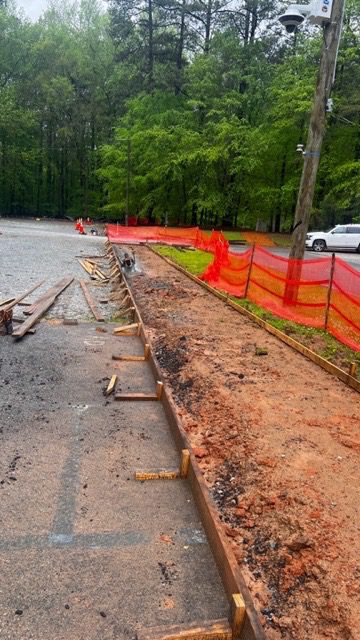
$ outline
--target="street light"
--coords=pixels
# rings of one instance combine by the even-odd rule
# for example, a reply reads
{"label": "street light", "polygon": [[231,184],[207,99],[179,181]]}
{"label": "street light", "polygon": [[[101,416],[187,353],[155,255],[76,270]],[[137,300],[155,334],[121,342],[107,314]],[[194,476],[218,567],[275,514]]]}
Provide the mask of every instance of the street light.
{"label": "street light", "polygon": [[326,112],[331,110],[330,105],[330,93],[334,83],[337,57],[341,33],[345,0],[315,0],[308,5],[290,5],[284,14],[279,17],[280,22],[285,26],[288,32],[294,32],[299,25],[306,19],[312,24],[320,25],[323,29],[324,38],[316,87],[313,107],[310,120],[308,136],[306,148],[303,154],[304,162],[296,207],[292,242],[289,257],[301,260],[304,256],[306,239],[312,206],[321,149],[325,131],[326,119]]}

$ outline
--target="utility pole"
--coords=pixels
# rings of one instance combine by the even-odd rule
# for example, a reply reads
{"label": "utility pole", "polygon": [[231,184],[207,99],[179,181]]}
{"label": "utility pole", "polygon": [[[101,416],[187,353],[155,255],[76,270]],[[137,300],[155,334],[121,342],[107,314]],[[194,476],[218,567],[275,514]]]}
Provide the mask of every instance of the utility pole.
{"label": "utility pole", "polygon": [[[306,149],[304,153],[304,162],[295,215],[293,238],[289,258],[303,259],[305,250],[305,242],[309,224],[322,144],[326,126],[326,110],[332,87],[334,82],[338,50],[341,34],[345,0],[333,0],[332,5],[331,20],[323,25],[324,44],[323,44],[312,112],[310,120]],[[324,5],[331,5],[331,1],[324,0]]]}

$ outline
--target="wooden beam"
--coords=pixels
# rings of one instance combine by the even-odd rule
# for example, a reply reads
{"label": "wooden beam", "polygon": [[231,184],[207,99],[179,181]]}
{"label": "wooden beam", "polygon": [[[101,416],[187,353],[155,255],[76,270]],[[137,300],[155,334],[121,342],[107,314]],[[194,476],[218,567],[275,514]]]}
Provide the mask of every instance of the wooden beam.
{"label": "wooden beam", "polygon": [[20,338],[24,336],[28,331],[46,312],[50,308],[62,291],[70,285],[74,279],[73,277],[68,277],[65,282],[61,284],[53,295],[45,300],[40,304],[38,304],[37,309],[21,326],[17,328],[12,332],[12,336],[16,338]]}
{"label": "wooden beam", "polygon": [[13,298],[9,298],[1,301],[0,303],[0,307],[1,307],[5,305],[9,304],[15,300],[15,297],[11,297]]}
{"label": "wooden beam", "polygon": [[179,470],[176,469],[172,470],[165,470],[143,471],[135,471],[135,480],[141,481],[150,480],[156,480],[160,479],[165,480],[169,480],[176,479],[180,478]]}
{"label": "wooden beam", "polygon": [[233,594],[231,603],[230,618],[232,629],[232,640],[238,640],[240,637],[241,631],[244,623],[246,610],[244,599],[240,593],[236,593],[238,594]]}
{"label": "wooden beam", "polygon": [[113,329],[113,334],[116,335],[122,334],[125,330],[125,332],[128,331],[137,330],[138,328],[138,323],[133,323],[131,324],[125,325],[117,327]]}
{"label": "wooden beam", "polygon": [[118,361],[138,362],[142,362],[146,360],[144,356],[132,355],[122,355],[116,356],[118,355],[112,355],[112,359]]}
{"label": "wooden beam", "polygon": [[188,449],[184,449],[181,451],[180,472],[180,477],[183,478],[187,478],[189,472],[190,462],[190,453]]}
{"label": "wooden beam", "polygon": [[27,316],[31,315],[36,312],[40,304],[42,304],[48,300],[48,299],[58,295],[59,290],[62,291],[62,287],[67,285],[69,279],[68,277],[64,277],[49,289],[42,294],[36,301],[23,310],[23,314]]}
{"label": "wooden beam", "polygon": [[33,286],[33,287],[24,293],[17,297],[10,303],[6,305],[4,309],[1,310],[3,311],[8,311],[14,307],[26,297],[31,294],[31,293],[42,285],[45,281],[46,280],[42,280],[42,281]]}
{"label": "wooden beam", "polygon": [[107,388],[105,392],[105,395],[108,396],[115,390],[116,385],[118,376],[115,373],[111,378]]}
{"label": "wooden beam", "polygon": [[120,401],[156,401],[159,399],[157,395],[153,394],[149,394],[138,392],[133,392],[135,393],[120,394],[116,394],[115,396],[115,400]]}
{"label": "wooden beam", "polygon": [[193,623],[155,627],[142,630],[137,633],[137,640],[232,640],[232,631],[228,621],[224,619],[205,622],[199,621]]}
{"label": "wooden beam", "polygon": [[95,318],[98,322],[103,322],[105,321],[104,317],[100,314],[95,304],[95,302],[90,293],[86,284],[83,280],[79,280],[80,284],[87,302]]}

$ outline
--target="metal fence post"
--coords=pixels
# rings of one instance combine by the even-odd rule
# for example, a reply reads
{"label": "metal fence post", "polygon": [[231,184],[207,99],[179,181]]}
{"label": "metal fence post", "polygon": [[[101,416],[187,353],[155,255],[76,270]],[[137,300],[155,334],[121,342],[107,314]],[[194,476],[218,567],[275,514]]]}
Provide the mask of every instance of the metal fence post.
{"label": "metal fence post", "polygon": [[334,272],[336,261],[335,253],[332,253],[331,264],[329,283],[328,293],[327,296],[327,302],[325,312],[324,326],[324,330],[327,331],[331,302],[332,290],[333,284]]}
{"label": "metal fence post", "polygon": [[245,290],[244,294],[244,298],[247,298],[248,291],[250,283],[251,273],[253,264],[255,249],[256,246],[254,242],[252,249],[251,257],[250,261],[248,275]]}

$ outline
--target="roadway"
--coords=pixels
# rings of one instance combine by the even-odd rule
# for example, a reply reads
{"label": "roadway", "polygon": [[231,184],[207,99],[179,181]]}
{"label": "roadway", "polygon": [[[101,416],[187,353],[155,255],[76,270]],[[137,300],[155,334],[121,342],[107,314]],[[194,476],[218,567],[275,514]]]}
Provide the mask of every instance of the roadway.
{"label": "roadway", "polygon": [[[339,252],[335,252],[336,257],[340,258],[346,262],[354,268],[360,271],[360,254],[355,252],[337,251]],[[332,252],[329,251],[323,252],[306,251],[304,258],[308,260],[320,258],[326,258],[330,257]],[[279,247],[266,247],[266,250],[268,250],[275,255],[283,257],[288,258],[289,252],[289,248]],[[241,253],[245,252],[248,248],[248,246],[232,245],[230,247],[231,252],[237,253]]]}

